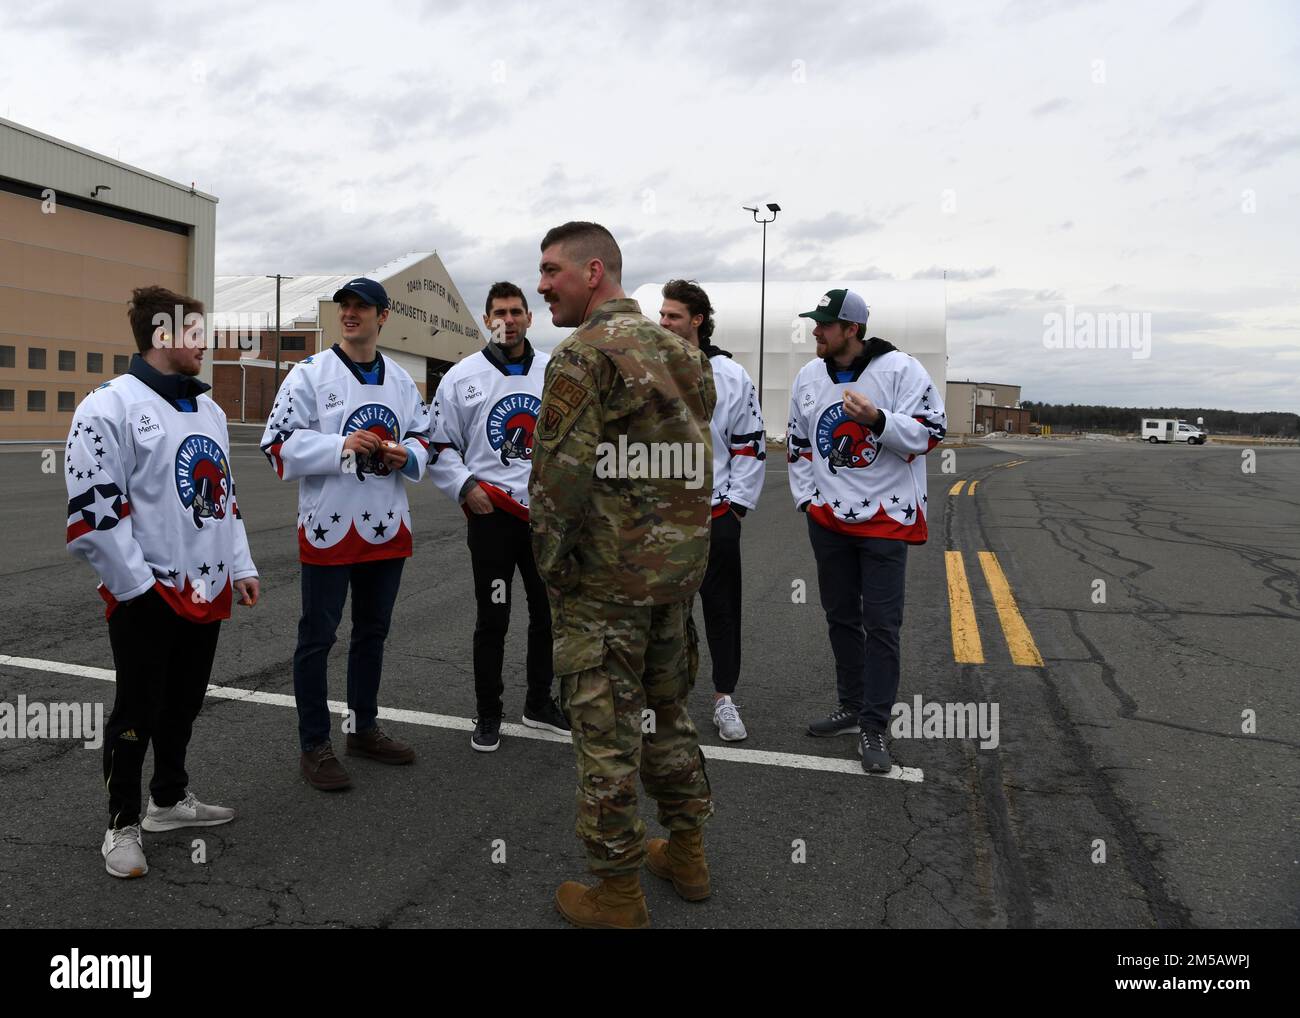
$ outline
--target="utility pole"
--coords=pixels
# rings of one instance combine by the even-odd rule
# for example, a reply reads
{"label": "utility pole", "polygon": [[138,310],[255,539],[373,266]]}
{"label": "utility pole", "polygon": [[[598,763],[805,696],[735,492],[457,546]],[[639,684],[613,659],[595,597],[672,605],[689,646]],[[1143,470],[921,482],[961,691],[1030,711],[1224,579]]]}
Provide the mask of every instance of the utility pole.
{"label": "utility pole", "polygon": [[281,351],[281,280],[290,280],[296,277],[276,275],[267,275],[266,278],[274,278],[276,282],[276,358],[273,391],[273,395],[278,392],[280,381]]}

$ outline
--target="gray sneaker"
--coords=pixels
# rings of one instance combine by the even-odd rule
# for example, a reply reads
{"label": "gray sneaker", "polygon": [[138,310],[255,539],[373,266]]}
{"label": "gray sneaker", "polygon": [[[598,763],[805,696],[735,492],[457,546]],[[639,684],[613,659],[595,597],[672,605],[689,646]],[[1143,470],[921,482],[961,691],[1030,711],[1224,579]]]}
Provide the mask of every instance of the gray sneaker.
{"label": "gray sneaker", "polygon": [[826,718],[813,722],[808,726],[807,733],[812,736],[825,737],[859,733],[858,713],[840,704]]}
{"label": "gray sneaker", "polygon": [[184,798],[171,807],[159,808],[150,797],[145,818],[142,823],[143,829],[152,832],[163,832],[186,827],[205,827],[225,824],[234,819],[234,811],[228,808],[204,804],[187,788]]}
{"label": "gray sneaker", "polygon": [[862,769],[868,773],[889,773],[892,768],[892,760],[886,745],[884,734],[878,731],[870,730],[861,733],[858,746],[858,752],[862,759]]}
{"label": "gray sneaker", "polygon": [[726,695],[716,701],[713,722],[718,729],[720,737],[725,741],[740,741],[747,738],[747,731],[742,721],[737,708],[730,696]]}
{"label": "gray sneaker", "polygon": [[101,848],[101,853],[105,860],[106,871],[111,875],[118,878],[131,878],[142,877],[149,871],[143,850],[141,828],[138,824],[116,829],[111,828],[106,831]]}

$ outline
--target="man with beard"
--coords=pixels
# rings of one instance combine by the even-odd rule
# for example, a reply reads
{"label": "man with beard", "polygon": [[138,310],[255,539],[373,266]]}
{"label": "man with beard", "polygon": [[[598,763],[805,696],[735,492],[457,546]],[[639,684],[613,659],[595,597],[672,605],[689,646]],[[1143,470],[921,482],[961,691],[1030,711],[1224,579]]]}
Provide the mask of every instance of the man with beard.
{"label": "man with beard", "polygon": [[813,320],[817,357],[801,368],[792,386],[788,435],[789,482],[796,507],[807,514],[808,530],[817,565],[819,590],[836,665],[838,705],[827,717],[809,724],[808,735],[822,737],[857,733],[864,772],[889,773],[893,764],[884,739],[900,680],[900,645],[907,546],[927,540],[927,483],[924,455],[944,438],[947,424],[941,397],[920,362],[878,337],[864,339],[869,310],[862,296],[844,288],[826,292],[816,308],[799,316]]}
{"label": "man with beard", "polygon": [[[157,286],[135,289],[128,314],[138,351],[127,372],[96,388],[76,409],[66,448],[68,552],[87,560],[100,578],[115,668],[115,701],[104,735],[103,774],[108,795],[110,825],[100,846],[107,873],[120,879],[148,874],[141,833],[226,824],[234,818],[233,809],[202,803],[190,789],[185,757],[211,674],[222,619],[229,618],[235,593],[247,607],[258,603],[259,583],[236,498],[225,415],[198,378],[205,349],[202,302]],[[149,800],[142,819],[141,781],[144,758],[151,744],[155,761]]]}

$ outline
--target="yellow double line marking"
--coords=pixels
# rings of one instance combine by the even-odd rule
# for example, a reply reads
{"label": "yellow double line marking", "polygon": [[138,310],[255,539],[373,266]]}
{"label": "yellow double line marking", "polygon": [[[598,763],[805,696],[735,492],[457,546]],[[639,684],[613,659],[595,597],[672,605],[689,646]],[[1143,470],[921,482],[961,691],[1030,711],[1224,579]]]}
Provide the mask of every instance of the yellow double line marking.
{"label": "yellow double line marking", "polygon": [[[982,643],[974,610],[974,605],[961,551],[945,551],[945,560],[950,607],[950,620],[954,658],[959,664],[983,664],[985,660]],[[994,553],[981,550],[978,554],[983,573],[992,597],[1013,662],[1018,665],[1042,666],[1043,660],[1019,610],[1006,577]]]}
{"label": "yellow double line marking", "polygon": [[[950,496],[960,495],[964,486],[967,482],[963,479],[952,486],[949,491]],[[977,486],[980,480],[971,480],[967,494],[973,496]]]}

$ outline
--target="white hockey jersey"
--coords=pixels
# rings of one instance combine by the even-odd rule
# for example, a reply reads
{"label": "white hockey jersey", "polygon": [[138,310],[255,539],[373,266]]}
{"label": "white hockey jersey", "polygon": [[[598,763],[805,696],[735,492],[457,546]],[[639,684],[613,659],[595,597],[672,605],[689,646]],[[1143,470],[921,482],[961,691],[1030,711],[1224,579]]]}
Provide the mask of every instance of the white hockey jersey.
{"label": "white hockey jersey", "polygon": [[717,401],[711,420],[713,452],[713,469],[712,516],[716,518],[724,514],[732,503],[751,511],[756,508],[765,477],[766,445],[763,421],[755,387],[744,368],[727,353],[715,347],[705,347],[713,372]]}
{"label": "white hockey jersey", "polygon": [[496,507],[526,521],[529,517],[528,494],[534,435],[548,355],[533,351],[530,344],[520,361],[509,363],[497,349],[489,346],[454,365],[441,380],[434,398],[432,438],[437,460],[428,468],[434,484],[455,502],[472,476]]}
{"label": "white hockey jersey", "polygon": [[402,481],[378,456],[343,454],[345,436],[364,428],[386,441],[398,441],[408,450],[408,462],[401,472],[411,481],[419,482],[429,462],[429,411],[409,373],[380,353],[373,381],[337,345],[298,363],[281,385],[260,445],[281,478],[299,480],[298,536],[300,560],[306,564],[339,565],[411,556],[412,534],[408,498]]}
{"label": "white hockey jersey", "polygon": [[110,616],[118,604],[155,589],[179,616],[203,624],[230,617],[233,581],[257,576],[236,499],[225,415],[198,381],[158,372],[136,355],[128,372],[92,390],[75,411],[65,451],[65,479],[69,496],[66,538],[69,552],[88,561],[100,578],[99,590]]}
{"label": "white hockey jersey", "polygon": [[[787,442],[790,486],[796,506],[809,502],[808,513],[820,525],[845,535],[899,539],[911,543],[924,543],[928,535],[926,519],[928,496],[924,455],[946,435],[946,418],[941,395],[918,360],[873,336],[863,354],[848,370],[837,369],[825,359],[813,359],[800,370],[793,383]],[[885,423],[880,435],[845,416],[842,398],[846,388],[866,394],[884,413]]]}

